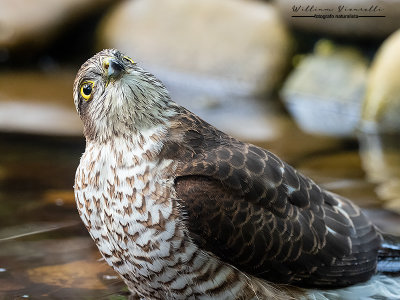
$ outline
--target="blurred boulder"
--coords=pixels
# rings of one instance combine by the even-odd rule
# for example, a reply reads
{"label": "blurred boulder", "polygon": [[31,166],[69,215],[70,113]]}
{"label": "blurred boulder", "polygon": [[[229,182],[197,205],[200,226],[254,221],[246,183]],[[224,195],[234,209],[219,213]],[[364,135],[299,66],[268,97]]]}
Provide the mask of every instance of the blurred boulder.
{"label": "blurred boulder", "polygon": [[386,207],[400,212],[400,76],[399,72],[400,68],[400,29],[389,37],[382,45],[373,61],[368,79],[366,95],[364,101],[362,115],[359,133],[360,148],[363,165],[369,179],[374,182],[379,183],[376,191],[378,195],[384,202]]}
{"label": "blurred boulder", "polygon": [[361,109],[361,103],[364,96],[368,62],[358,50],[352,47],[338,46],[327,40],[320,40],[315,47],[314,53],[299,59],[299,63],[289,76],[284,85],[281,93],[286,106],[300,127],[306,132],[317,134],[336,136],[352,136],[360,119]]}
{"label": "blurred boulder", "polygon": [[62,29],[76,21],[92,14],[100,9],[104,8],[107,4],[112,2],[112,0],[37,0],[33,1],[27,0],[2,0],[0,4],[0,60],[5,59],[5,56],[8,51],[17,48],[22,48],[28,46],[26,50],[31,51],[35,48],[39,48],[47,45],[56,34]]}
{"label": "blurred boulder", "polygon": [[82,135],[82,126],[78,116],[75,110],[72,98],[72,85],[74,77],[74,72],[67,72],[55,71],[51,73],[27,72],[4,72],[0,73],[0,131],[7,132],[14,132],[35,134],[73,136]]}
{"label": "blurred boulder", "polygon": [[380,132],[393,132],[400,133],[400,55],[400,30],[389,37],[382,45],[373,61],[368,80],[366,95],[363,107],[362,120],[362,128],[368,131],[368,127],[373,127]]}
{"label": "blurred boulder", "polygon": [[400,27],[400,4],[398,1],[386,0],[374,1],[376,0],[329,0],[309,1],[275,0],[282,16],[289,25],[294,28],[303,31],[347,37],[355,38],[385,38]]}
{"label": "blurred boulder", "polygon": [[131,56],[135,60],[160,77],[169,87],[174,86],[190,85],[206,94],[212,94],[214,97],[224,93],[239,94],[256,94],[269,93],[275,89],[283,77],[292,48],[290,37],[274,5],[257,1],[215,0],[166,0],[162,1],[152,0],[124,1],[105,18],[99,31],[99,49],[114,47]]}

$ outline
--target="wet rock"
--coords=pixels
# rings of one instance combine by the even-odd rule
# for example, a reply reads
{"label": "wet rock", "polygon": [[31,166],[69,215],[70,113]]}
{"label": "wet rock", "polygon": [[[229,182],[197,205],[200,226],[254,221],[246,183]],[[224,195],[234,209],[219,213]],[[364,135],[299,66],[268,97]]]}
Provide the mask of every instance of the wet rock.
{"label": "wet rock", "polygon": [[282,89],[282,96],[289,111],[303,130],[310,133],[337,136],[352,136],[355,129],[360,119],[361,109],[361,103],[364,96],[368,62],[358,50],[350,47],[338,46],[327,40],[321,40],[316,44],[314,52],[301,59],[299,64],[289,76]]}
{"label": "wet rock", "polygon": [[74,136],[82,134],[82,126],[78,116],[75,110],[72,98],[72,85],[74,77],[74,72],[69,72],[55,71],[51,73],[27,72],[4,72],[0,74],[0,131],[52,135]]}
{"label": "wet rock", "polygon": [[[383,0],[384,1],[364,0],[352,0],[344,1],[338,0],[308,1],[276,0],[278,6],[285,21],[292,27],[303,31],[337,35],[337,36],[367,38],[379,38],[386,37],[400,27],[400,6],[397,1]],[[296,17],[298,16],[310,16],[308,17]]]}
{"label": "wet rock", "polygon": [[362,130],[368,131],[373,130],[380,132],[395,132],[400,133],[400,76],[399,72],[400,68],[400,59],[399,55],[400,49],[400,29],[384,42],[373,61],[368,80],[366,95],[363,107],[362,119],[363,121]]}
{"label": "wet rock", "polygon": [[366,95],[363,106],[362,117],[359,133],[360,148],[363,165],[369,179],[374,182],[379,183],[376,191],[381,200],[383,200],[386,207],[400,212],[400,76],[399,72],[400,68],[400,59],[398,54],[400,50],[400,29],[386,40],[379,50],[372,64],[368,80]]}
{"label": "wet rock", "polygon": [[34,48],[41,47],[50,42],[52,38],[56,36],[61,29],[86,16],[102,8],[107,4],[112,2],[112,0],[65,0],[61,1],[43,0],[34,1],[24,0],[2,0],[0,6],[0,61],[6,54],[8,49],[21,48],[28,45],[30,51]]}
{"label": "wet rock", "polygon": [[275,88],[281,79],[292,48],[289,35],[282,23],[275,8],[272,4],[253,1],[173,0],[158,1],[153,0],[124,1],[105,19],[99,31],[99,48],[116,47],[156,74],[169,86],[176,84],[200,88],[205,95],[219,96],[225,93],[253,94],[270,92]]}
{"label": "wet rock", "polygon": [[28,276],[32,282],[40,284],[46,284],[63,288],[71,288],[78,289],[76,288],[93,289],[106,289],[106,287],[96,275],[102,273],[110,271],[110,267],[105,263],[98,263],[100,262],[80,260],[59,265],[42,266],[28,270]]}
{"label": "wet rock", "polygon": [[395,211],[400,212],[400,133],[395,134],[391,134],[375,132],[371,132],[360,130],[358,134],[358,137],[360,145],[360,154],[362,161],[362,165],[369,180],[377,184],[375,191],[385,208]]}

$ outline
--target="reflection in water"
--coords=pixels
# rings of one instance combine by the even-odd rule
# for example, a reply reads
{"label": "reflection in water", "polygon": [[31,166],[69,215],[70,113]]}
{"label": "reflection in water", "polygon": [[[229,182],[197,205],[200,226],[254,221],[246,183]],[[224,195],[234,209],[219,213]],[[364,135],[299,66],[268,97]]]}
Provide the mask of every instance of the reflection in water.
{"label": "reflection in water", "polygon": [[375,133],[359,132],[358,136],[360,144],[360,154],[362,161],[363,168],[365,169],[368,179],[377,184],[376,192],[380,199],[384,201],[383,206],[390,209],[400,212],[400,134],[389,134]]}

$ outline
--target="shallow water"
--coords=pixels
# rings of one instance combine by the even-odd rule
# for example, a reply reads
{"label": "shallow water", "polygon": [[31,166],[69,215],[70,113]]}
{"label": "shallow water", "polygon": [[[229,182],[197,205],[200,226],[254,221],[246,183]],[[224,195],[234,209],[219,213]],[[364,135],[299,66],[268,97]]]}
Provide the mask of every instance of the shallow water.
{"label": "shallow water", "polygon": [[33,299],[46,296],[53,299],[88,299],[109,298],[113,295],[117,295],[124,287],[110,268],[102,261],[95,247],[81,223],[75,207],[72,188],[75,169],[79,162],[79,158],[84,149],[84,139],[60,139],[4,134],[0,136],[0,298],[11,299],[28,298]]}
{"label": "shallow water", "polygon": [[[74,173],[84,148],[84,138],[60,138],[26,135],[0,134],[0,299],[35,299],[43,297],[54,299],[124,299],[127,293],[123,284],[110,267],[104,262],[81,222],[77,213],[73,196],[73,185]],[[396,214],[381,209],[381,202],[375,194],[375,184],[368,182],[362,166],[356,141],[345,141],[331,138],[310,136],[301,132],[283,113],[278,119],[284,126],[280,135],[272,140],[256,143],[271,150],[327,188],[350,198],[360,205],[368,209],[367,212],[380,227],[393,233],[400,233],[400,217]]]}

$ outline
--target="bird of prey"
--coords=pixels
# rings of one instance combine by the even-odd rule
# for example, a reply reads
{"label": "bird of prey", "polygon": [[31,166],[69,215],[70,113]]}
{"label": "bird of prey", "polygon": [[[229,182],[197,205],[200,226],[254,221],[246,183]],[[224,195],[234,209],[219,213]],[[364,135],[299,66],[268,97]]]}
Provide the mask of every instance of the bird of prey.
{"label": "bird of prey", "polygon": [[355,204],[347,199],[323,189],[272,153],[254,145],[242,142],[220,131],[181,106],[172,101],[164,85],[155,77],[138,66],[133,60],[113,48],[98,53],[83,64],[74,82],[73,95],[77,111],[83,122],[86,148],[76,172],[74,189],[79,214],[105,260],[118,272],[134,295],[142,299],[400,299],[400,284],[396,277],[388,277],[382,273],[396,273],[400,271],[400,245],[398,238],[382,234]]}

